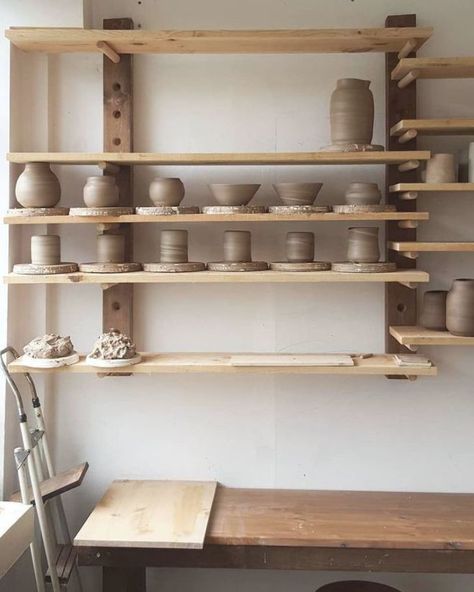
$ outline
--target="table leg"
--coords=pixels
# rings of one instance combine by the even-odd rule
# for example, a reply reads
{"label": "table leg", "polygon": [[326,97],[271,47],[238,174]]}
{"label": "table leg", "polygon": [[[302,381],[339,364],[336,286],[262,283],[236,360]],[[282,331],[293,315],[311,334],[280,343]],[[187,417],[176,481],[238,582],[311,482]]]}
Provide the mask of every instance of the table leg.
{"label": "table leg", "polygon": [[146,568],[144,567],[121,568],[115,567],[103,567],[103,577],[102,588],[103,592],[146,592]]}

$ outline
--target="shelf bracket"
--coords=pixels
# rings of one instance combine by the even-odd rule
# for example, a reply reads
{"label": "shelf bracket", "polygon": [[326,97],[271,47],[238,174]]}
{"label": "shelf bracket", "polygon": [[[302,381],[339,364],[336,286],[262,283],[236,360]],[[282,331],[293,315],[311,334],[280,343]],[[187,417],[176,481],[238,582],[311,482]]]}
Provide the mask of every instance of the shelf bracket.
{"label": "shelf bracket", "polygon": [[402,220],[398,222],[398,224],[399,228],[412,229],[416,229],[418,226],[418,222],[415,220]]}
{"label": "shelf bracket", "polygon": [[109,44],[104,41],[100,41],[96,43],[97,49],[101,52],[110,60],[115,64],[118,64],[120,61],[120,56]]}
{"label": "shelf bracket", "polygon": [[418,169],[420,165],[420,161],[418,160],[410,160],[400,164],[398,168],[399,172],[406,172]]}
{"label": "shelf bracket", "polygon": [[102,290],[104,291],[114,287],[115,286],[119,285],[115,283],[103,283],[101,284],[100,285]]}
{"label": "shelf bracket", "polygon": [[416,200],[418,197],[418,192],[408,191],[410,192],[403,192],[399,194],[399,199],[402,200],[410,201],[411,200]]}
{"label": "shelf bracket", "polygon": [[101,161],[98,163],[98,167],[102,170],[104,174],[111,175],[118,175],[120,171],[120,166],[109,162]]}
{"label": "shelf bracket", "polygon": [[414,129],[410,129],[398,137],[398,141],[400,144],[404,144],[409,142],[414,139],[418,136],[418,131]]}
{"label": "shelf bracket", "polygon": [[417,288],[417,284],[412,282],[407,282],[401,281],[397,283],[410,289],[415,289]]}
{"label": "shelf bracket", "polygon": [[409,39],[402,48],[398,54],[398,59],[402,59],[405,58],[411,53],[416,50],[417,46],[417,41],[414,39]]}
{"label": "shelf bracket", "polygon": [[405,88],[413,82],[417,80],[420,74],[420,71],[415,69],[407,73],[402,79],[398,81],[398,85],[397,85],[399,89],[403,89]]}

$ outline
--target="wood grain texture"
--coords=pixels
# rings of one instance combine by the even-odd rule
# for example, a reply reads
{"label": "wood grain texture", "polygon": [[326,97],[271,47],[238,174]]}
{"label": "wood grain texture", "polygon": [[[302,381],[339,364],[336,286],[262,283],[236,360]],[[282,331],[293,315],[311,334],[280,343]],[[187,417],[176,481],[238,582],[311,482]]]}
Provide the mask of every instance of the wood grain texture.
{"label": "wood grain texture", "polygon": [[400,60],[393,70],[391,76],[392,80],[399,80],[412,71],[418,71],[418,78],[441,79],[470,78],[474,77],[474,57],[456,57],[452,58],[405,58]]}
{"label": "wood grain texture", "polygon": [[474,252],[474,242],[459,242],[453,241],[441,242],[429,241],[431,242],[406,241],[402,242],[396,241],[389,241],[387,244],[388,248],[398,252]]}
{"label": "wood grain texture", "polygon": [[466,337],[453,335],[447,331],[435,331],[424,328],[420,326],[391,326],[390,331],[391,335],[400,343],[406,345],[446,345],[469,346],[474,345],[474,337]]}
{"label": "wood grain texture", "polygon": [[474,192],[474,183],[421,183],[415,182],[411,183],[405,182],[401,182],[390,186],[389,191],[393,193],[410,191],[421,192]]}
{"label": "wood grain texture", "polygon": [[390,132],[392,136],[400,136],[410,130],[415,130],[421,135],[474,135],[474,119],[462,118],[445,118],[443,119],[403,119],[398,122],[391,128]]}
{"label": "wood grain texture", "polygon": [[32,506],[20,503],[0,501],[0,545],[1,549],[0,558],[0,579],[5,574],[22,555],[34,538],[34,510]]}

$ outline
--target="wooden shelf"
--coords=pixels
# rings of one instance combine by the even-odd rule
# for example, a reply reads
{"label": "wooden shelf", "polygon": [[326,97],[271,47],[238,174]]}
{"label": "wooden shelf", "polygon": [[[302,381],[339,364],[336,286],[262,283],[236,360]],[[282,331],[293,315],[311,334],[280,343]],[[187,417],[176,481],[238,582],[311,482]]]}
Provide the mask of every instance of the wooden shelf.
{"label": "wooden shelf", "polygon": [[[245,373],[268,374],[328,374],[351,375],[378,375],[433,376],[437,374],[437,368],[433,366],[428,368],[413,367],[413,368],[397,366],[392,355],[374,355],[368,358],[354,358],[354,366],[322,366],[318,365],[308,366],[304,354],[295,355],[291,354],[279,354],[282,362],[273,365],[259,364],[259,359],[265,360],[268,354],[201,353],[168,353],[164,354],[150,353],[144,353],[142,363],[131,366],[113,369],[113,373],[134,374],[173,373],[221,373],[238,374]],[[22,356],[8,365],[11,373],[22,373],[26,372],[47,374],[56,373],[90,373],[94,374],[110,372],[110,370],[92,367],[85,362],[85,357],[81,356],[80,361],[73,365],[59,368],[43,369],[31,368],[22,364]],[[289,357],[301,358],[301,365],[287,365],[284,360]],[[238,364],[242,355],[247,360],[252,358],[251,365],[243,366]]]}
{"label": "wooden shelf", "polygon": [[389,249],[404,253],[433,252],[474,252],[474,242],[457,242],[453,241],[441,242],[419,242],[415,241],[409,242],[403,242],[389,241],[387,244]]}
{"label": "wooden shelf", "polygon": [[416,131],[417,135],[474,135],[474,119],[457,119],[450,118],[446,119],[409,119],[401,120],[390,129],[391,136],[401,136],[411,130]]}
{"label": "wooden shelf", "polygon": [[253,222],[309,222],[318,221],[322,222],[331,221],[403,221],[407,220],[414,221],[425,221],[429,219],[429,212],[377,212],[342,214],[331,212],[327,213],[299,214],[274,214],[270,213],[258,214],[211,214],[145,215],[99,216],[101,217],[60,215],[56,216],[23,216],[7,215],[3,217],[3,222],[7,224],[25,225],[38,224],[101,224],[124,223],[186,223]]}
{"label": "wooden shelf", "polygon": [[46,162],[54,164],[67,164],[90,165],[102,163],[133,165],[320,165],[343,164],[399,164],[412,160],[427,160],[431,157],[429,151],[334,152],[333,152],[317,152],[273,153],[176,153],[172,154],[162,153],[117,153],[113,152],[97,153],[26,152],[10,153],[6,156],[10,162],[23,164],[30,162]]}
{"label": "wooden shelf", "polygon": [[390,326],[390,333],[400,344],[408,346],[429,345],[455,345],[474,346],[474,337],[463,337],[453,335],[447,331],[434,331],[418,326]]}
{"label": "wooden shelf", "polygon": [[474,192],[474,183],[457,183],[398,183],[389,187],[390,192],[394,193],[413,192],[419,193],[424,192]]}
{"label": "wooden shelf", "polygon": [[392,80],[401,80],[411,72],[417,72],[415,78],[434,79],[474,78],[474,57],[455,57],[453,58],[402,58],[392,72]]}
{"label": "wooden shelf", "polygon": [[347,273],[331,271],[305,272],[298,273],[270,271],[240,272],[216,272],[208,271],[189,273],[155,273],[142,271],[130,273],[83,273],[79,272],[68,274],[44,275],[23,275],[12,273],[4,276],[4,282],[8,284],[104,284],[108,286],[116,284],[129,283],[254,283],[317,283],[346,282],[398,282],[406,284],[429,281],[429,274],[415,269],[381,273]]}
{"label": "wooden shelf", "polygon": [[135,30],[98,30],[74,28],[11,28],[5,31],[6,37],[17,47],[24,51],[51,53],[82,52],[99,52],[98,43],[105,42],[118,54],[173,53],[183,54],[190,53],[209,53],[213,54],[228,53],[294,53],[371,52],[399,52],[409,43],[413,43],[412,50],[416,51],[431,35],[433,30],[431,27],[410,27],[406,28],[334,29],[249,30],[171,30],[157,31]]}

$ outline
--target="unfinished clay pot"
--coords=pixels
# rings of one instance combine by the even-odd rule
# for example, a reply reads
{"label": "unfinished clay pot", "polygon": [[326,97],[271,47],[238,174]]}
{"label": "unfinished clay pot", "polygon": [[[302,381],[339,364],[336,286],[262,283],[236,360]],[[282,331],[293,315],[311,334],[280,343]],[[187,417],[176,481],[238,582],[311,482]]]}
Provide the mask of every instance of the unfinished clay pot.
{"label": "unfinished clay pot", "polygon": [[110,207],[118,206],[119,202],[119,190],[116,184],[114,175],[105,175],[103,176],[93,176],[88,178],[83,190],[83,198],[86,206],[91,208]]}
{"label": "unfinished clay pot", "polygon": [[151,183],[149,189],[149,196],[151,200],[156,207],[177,207],[181,202],[185,193],[185,189],[182,181],[178,178],[169,178],[155,177]]}
{"label": "unfinished clay pot", "polygon": [[377,183],[353,182],[348,187],[345,192],[345,200],[346,204],[358,206],[363,205],[375,205],[380,203],[382,195]]}
{"label": "unfinished clay pot", "polygon": [[373,133],[374,111],[374,102],[372,93],[369,88],[370,81],[351,78],[337,80],[337,85],[331,96],[330,107],[331,139],[333,145],[341,145],[356,144],[367,145],[371,143]]}
{"label": "unfinished clay pot", "polygon": [[260,184],[210,184],[209,187],[218,204],[224,206],[240,206],[247,205],[251,200],[260,187]]}
{"label": "unfinished clay pot", "polygon": [[26,208],[46,208],[53,207],[60,201],[61,190],[58,178],[51,170],[48,163],[26,163],[23,171],[17,179],[15,190],[15,196],[20,205]]}
{"label": "unfinished clay pot", "polygon": [[457,181],[457,172],[454,154],[445,154],[439,153],[437,154],[432,154],[431,158],[426,162],[425,181],[427,183],[452,183]]}
{"label": "unfinished clay pot", "polygon": [[446,315],[446,324],[448,331],[454,335],[474,337],[474,279],[455,279],[447,296]]}
{"label": "unfinished clay pot", "polygon": [[348,248],[347,255],[348,261],[356,263],[366,263],[379,262],[380,254],[378,239],[378,233],[379,229],[376,227],[352,227],[348,229]]}
{"label": "unfinished clay pot", "polygon": [[420,318],[420,323],[422,327],[432,330],[446,330],[446,309],[447,291],[439,290],[435,291],[428,291],[424,293],[423,300],[422,310]]}
{"label": "unfinished clay pot", "polygon": [[224,262],[251,262],[251,233],[248,231],[225,231],[224,236]]}
{"label": "unfinished clay pot", "polygon": [[162,230],[160,237],[160,263],[183,263],[188,262],[188,231],[184,230],[176,230]]}
{"label": "unfinished clay pot", "polygon": [[289,206],[298,205],[311,205],[315,202],[316,198],[322,187],[323,183],[278,183],[273,185],[274,189],[283,203],[284,204]]}
{"label": "unfinished clay pot", "polygon": [[31,263],[37,265],[56,265],[60,263],[60,237],[56,235],[35,235],[31,237]]}
{"label": "unfinished clay pot", "polygon": [[310,232],[288,232],[286,236],[286,253],[287,261],[293,263],[297,263],[312,262],[314,259],[314,233]]}
{"label": "unfinished clay pot", "polygon": [[123,263],[125,260],[125,239],[124,235],[103,234],[97,236],[97,262],[102,263]]}

